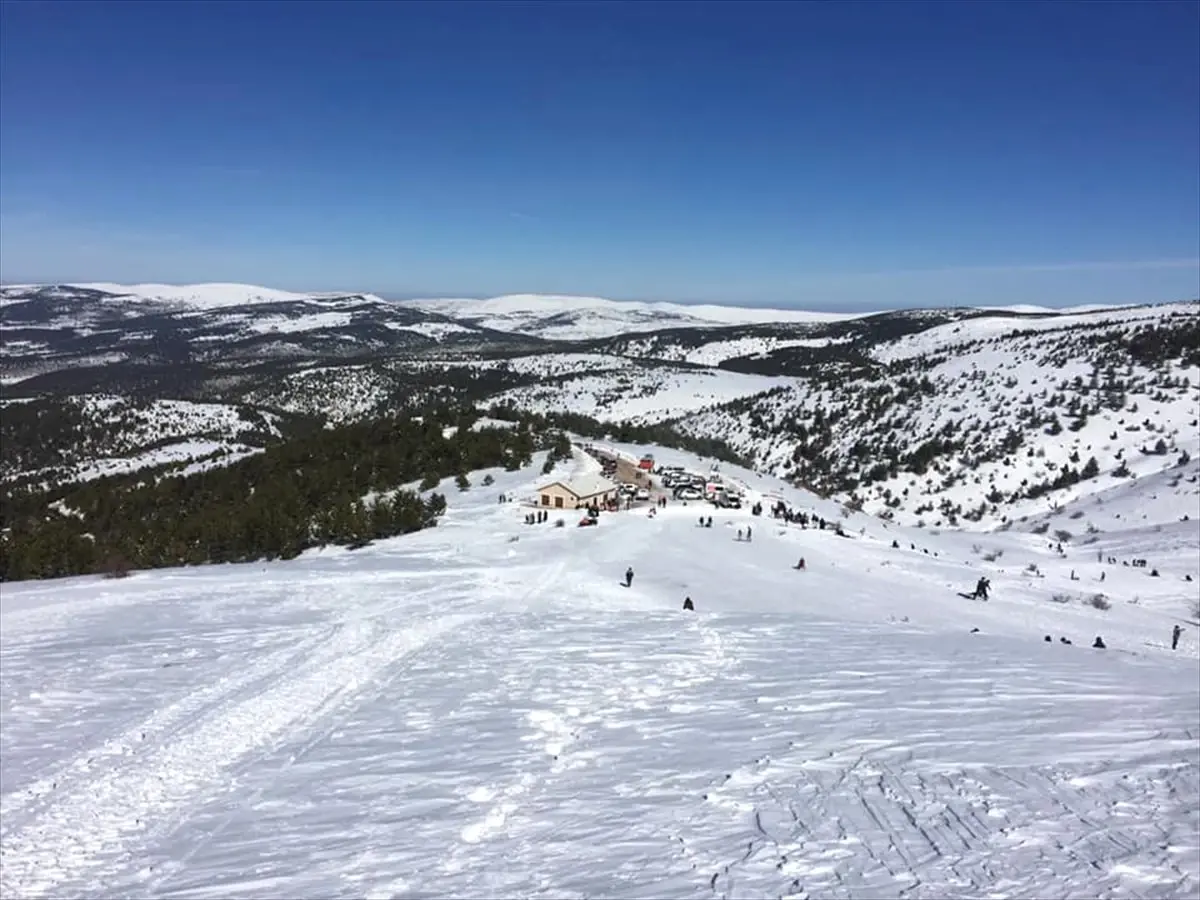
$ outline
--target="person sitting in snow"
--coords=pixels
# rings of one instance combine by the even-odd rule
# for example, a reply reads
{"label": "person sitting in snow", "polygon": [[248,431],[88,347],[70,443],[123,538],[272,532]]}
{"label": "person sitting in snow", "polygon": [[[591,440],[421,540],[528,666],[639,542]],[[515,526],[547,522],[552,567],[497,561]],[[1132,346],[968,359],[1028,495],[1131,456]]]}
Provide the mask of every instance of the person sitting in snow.
{"label": "person sitting in snow", "polygon": [[805,560],[802,556],[799,560],[797,564],[794,568],[797,570],[806,570],[806,565]]}
{"label": "person sitting in snow", "polygon": [[694,611],[694,607],[693,602],[690,597],[686,597],[683,606],[683,610],[689,610]]}

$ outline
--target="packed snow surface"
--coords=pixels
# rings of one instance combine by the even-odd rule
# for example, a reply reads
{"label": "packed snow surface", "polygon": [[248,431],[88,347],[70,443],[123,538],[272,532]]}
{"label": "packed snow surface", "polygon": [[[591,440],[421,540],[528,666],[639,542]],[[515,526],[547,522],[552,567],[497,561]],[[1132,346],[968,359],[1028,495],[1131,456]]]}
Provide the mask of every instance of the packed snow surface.
{"label": "packed snow surface", "polygon": [[[131,578],[5,585],[0,607],[1,894],[6,897],[958,897],[1193,897],[1200,888],[1200,673],[1195,629],[1189,625],[1177,652],[1164,643],[1195,597],[1195,547],[1154,557],[1162,575],[1050,553],[1031,535],[936,535],[884,525],[746,472],[724,470],[755,499],[778,497],[844,524],[846,537],[695,504],[603,515],[597,527],[525,525],[521,500],[552,479],[595,469],[580,462],[545,476],[493,471],[494,483],[461,493],[445,482],[450,508],[440,527],[357,551],[325,550],[290,562],[135,573]],[[1062,582],[1097,590],[1103,573],[1111,610],[1050,598]],[[621,447],[630,456],[651,448],[661,464],[708,465],[660,448]],[[993,580],[989,602],[958,597],[983,573]],[[1024,574],[1028,561],[1042,565],[1043,579]],[[636,572],[631,588],[618,583],[628,565]],[[975,550],[1004,550],[988,563]]]}

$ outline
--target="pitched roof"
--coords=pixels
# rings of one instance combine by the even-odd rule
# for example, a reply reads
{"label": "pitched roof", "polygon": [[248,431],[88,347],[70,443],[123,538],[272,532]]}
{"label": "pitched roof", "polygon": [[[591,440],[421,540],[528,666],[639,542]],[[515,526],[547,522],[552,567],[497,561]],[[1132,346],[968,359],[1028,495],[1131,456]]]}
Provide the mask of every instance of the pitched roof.
{"label": "pitched roof", "polygon": [[589,474],[570,479],[553,482],[562,486],[577,497],[586,498],[616,490],[616,485],[599,474]]}

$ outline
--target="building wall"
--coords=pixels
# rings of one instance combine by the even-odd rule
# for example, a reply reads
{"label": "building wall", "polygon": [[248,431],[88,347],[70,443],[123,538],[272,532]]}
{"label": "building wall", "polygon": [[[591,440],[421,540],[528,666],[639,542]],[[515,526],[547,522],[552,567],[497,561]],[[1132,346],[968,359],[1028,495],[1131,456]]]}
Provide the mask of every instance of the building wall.
{"label": "building wall", "polygon": [[576,496],[559,484],[551,484],[538,490],[538,505],[544,508],[576,509]]}
{"label": "building wall", "polygon": [[615,491],[595,495],[590,497],[578,498],[560,484],[552,484],[539,489],[537,496],[537,503],[539,507],[553,509],[578,509],[585,508],[593,503],[604,505],[607,500],[615,496]]}

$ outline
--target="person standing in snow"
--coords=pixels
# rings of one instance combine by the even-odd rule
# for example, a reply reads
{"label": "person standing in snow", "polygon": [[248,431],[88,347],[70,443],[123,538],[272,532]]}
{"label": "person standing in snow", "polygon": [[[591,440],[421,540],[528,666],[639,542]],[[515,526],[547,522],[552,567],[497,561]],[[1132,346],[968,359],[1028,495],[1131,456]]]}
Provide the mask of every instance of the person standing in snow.
{"label": "person standing in snow", "polygon": [[1182,627],[1178,624],[1173,626],[1171,649],[1176,651],[1182,631]]}
{"label": "person standing in snow", "polygon": [[747,527],[746,532],[746,540],[751,542],[752,538],[752,529],[749,527]]}
{"label": "person standing in snow", "polygon": [[629,567],[626,571],[625,576],[625,585],[630,588],[634,575],[633,567]]}
{"label": "person standing in snow", "polygon": [[694,611],[694,607],[693,602],[690,597],[686,597],[683,606],[683,610],[689,610]]}

